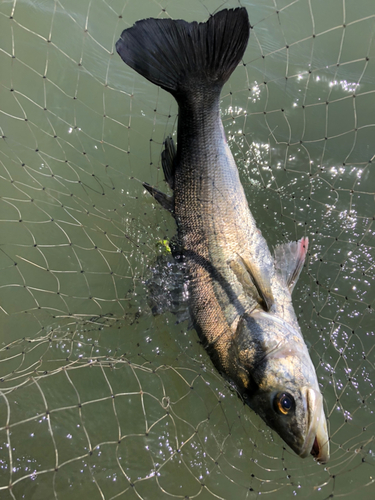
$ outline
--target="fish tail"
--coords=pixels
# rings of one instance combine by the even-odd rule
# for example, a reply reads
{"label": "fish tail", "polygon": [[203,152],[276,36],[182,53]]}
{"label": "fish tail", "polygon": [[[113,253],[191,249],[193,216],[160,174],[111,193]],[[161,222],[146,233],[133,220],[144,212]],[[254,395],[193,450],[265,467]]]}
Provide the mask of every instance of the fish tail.
{"label": "fish tail", "polygon": [[147,19],[136,22],[132,27],[124,30],[116,44],[116,49],[124,62],[150,81],[171,93],[178,101],[189,93],[193,93],[202,86],[216,88],[220,91],[222,87],[241,60],[247,45],[250,27],[246,8],[237,8],[230,10],[223,10],[210,17],[207,22],[201,23],[167,19]]}

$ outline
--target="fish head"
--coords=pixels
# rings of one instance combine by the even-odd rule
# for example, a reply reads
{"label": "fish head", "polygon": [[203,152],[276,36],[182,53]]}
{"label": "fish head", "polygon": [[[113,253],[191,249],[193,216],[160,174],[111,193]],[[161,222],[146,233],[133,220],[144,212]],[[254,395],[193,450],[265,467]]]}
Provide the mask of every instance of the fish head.
{"label": "fish head", "polygon": [[[329,440],[322,396],[320,392],[315,370],[301,335],[290,335],[287,331],[283,337],[280,331],[275,331],[275,321],[264,314],[263,318],[250,318],[240,326],[236,340],[237,378],[235,382],[244,400],[294,451],[298,455],[303,459],[310,454],[321,464],[329,460]],[[281,320],[276,322],[276,329],[291,328]]]}
{"label": "fish head", "polygon": [[329,441],[326,420],[323,408],[322,394],[311,387],[304,387],[297,389],[287,385],[271,387],[266,390],[260,390],[256,393],[248,397],[244,393],[244,400],[252,409],[256,411],[271,428],[276,431],[294,452],[302,458],[306,458],[310,453],[319,463],[326,463],[329,458]]}

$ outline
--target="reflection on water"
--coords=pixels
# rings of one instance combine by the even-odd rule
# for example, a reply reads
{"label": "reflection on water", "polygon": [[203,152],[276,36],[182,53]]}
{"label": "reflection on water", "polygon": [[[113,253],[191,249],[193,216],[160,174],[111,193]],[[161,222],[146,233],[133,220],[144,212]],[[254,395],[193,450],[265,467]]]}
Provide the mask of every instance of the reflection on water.
{"label": "reflection on water", "polygon": [[211,11],[237,3],[194,0],[186,11],[186,2],[70,2],[66,0],[47,3],[18,0],[2,4],[2,82],[1,211],[2,228],[0,302],[1,313],[0,377],[0,494],[3,499],[97,498],[254,498],[266,493],[272,498],[325,498],[345,495],[366,499],[374,487],[374,293],[374,174],[373,107],[375,76],[372,63],[374,19],[371,2],[337,2],[328,9],[319,2],[245,2],[253,27],[246,55],[222,94],[222,119],[255,218],[270,246],[307,235],[310,241],[308,260],[294,292],[295,308],[321,384],[330,428],[332,459],[325,467],[310,459],[300,460],[238,398],[234,390],[215,372],[194,331],[168,313],[154,319],[148,307],[146,283],[160,250],[159,242],[173,238],[175,222],[146,195],[140,181],[147,181],[165,190],[160,162],[163,138],[175,131],[177,110],[172,98],[136,75],[113,54],[114,41],[125,27],[146,16],[204,20]]}

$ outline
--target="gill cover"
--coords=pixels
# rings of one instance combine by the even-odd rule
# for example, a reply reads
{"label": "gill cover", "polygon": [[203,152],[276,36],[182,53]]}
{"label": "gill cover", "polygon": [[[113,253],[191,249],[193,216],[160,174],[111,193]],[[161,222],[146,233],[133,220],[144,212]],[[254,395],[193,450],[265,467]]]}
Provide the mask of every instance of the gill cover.
{"label": "gill cover", "polygon": [[303,459],[311,453],[321,463],[329,460],[329,441],[326,421],[323,408],[323,399],[320,392],[315,370],[302,337],[296,329],[279,317],[263,311],[258,311],[248,316],[241,318],[236,333],[233,338],[231,376],[247,404]]}

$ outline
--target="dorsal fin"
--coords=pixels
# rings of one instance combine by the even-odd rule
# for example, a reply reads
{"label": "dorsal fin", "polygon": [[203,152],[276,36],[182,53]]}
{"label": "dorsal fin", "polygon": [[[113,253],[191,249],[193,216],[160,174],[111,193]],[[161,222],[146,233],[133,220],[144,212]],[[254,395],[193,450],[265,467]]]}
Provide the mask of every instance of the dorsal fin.
{"label": "dorsal fin", "polygon": [[159,202],[162,207],[174,214],[174,197],[166,195],[166,194],[153,187],[147,183],[144,182],[143,185],[146,190]]}
{"label": "dorsal fin", "polygon": [[175,165],[176,149],[173,140],[171,136],[167,136],[164,143],[165,147],[161,155],[162,166],[165,178],[165,180],[171,189],[173,190],[174,188]]}

